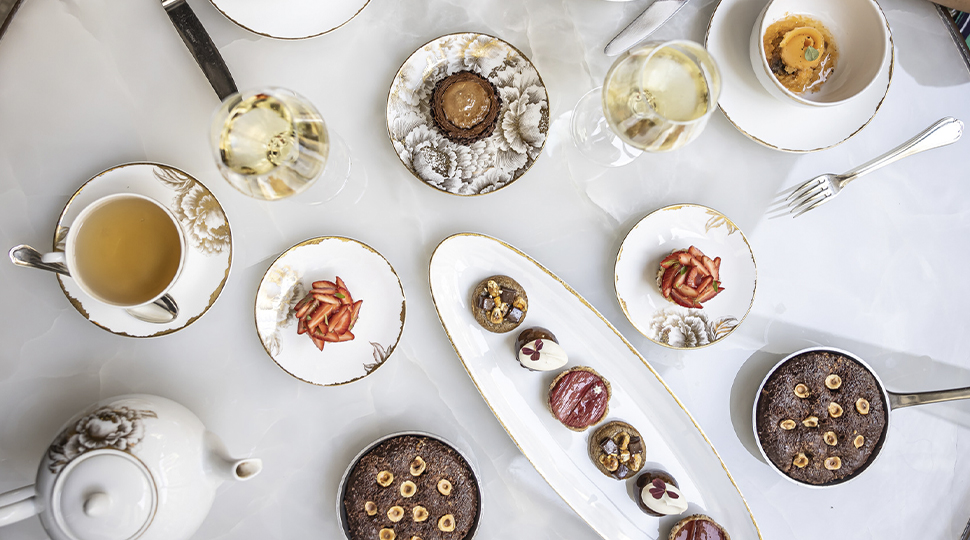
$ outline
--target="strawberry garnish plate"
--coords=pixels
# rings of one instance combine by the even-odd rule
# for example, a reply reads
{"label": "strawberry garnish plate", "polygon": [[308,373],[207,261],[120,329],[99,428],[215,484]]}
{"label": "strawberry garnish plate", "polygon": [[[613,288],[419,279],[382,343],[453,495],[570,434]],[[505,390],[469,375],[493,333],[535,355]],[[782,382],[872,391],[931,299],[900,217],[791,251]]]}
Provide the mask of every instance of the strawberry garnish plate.
{"label": "strawberry garnish plate", "polygon": [[708,346],[730,335],[744,319],[754,301],[757,277],[757,269],[753,253],[745,236],[733,222],[718,211],[701,205],[683,204],[665,207],[646,216],[637,223],[623,241],[616,259],[614,277],[616,295],[623,312],[638,331],[658,344],[675,349],[690,349]]}

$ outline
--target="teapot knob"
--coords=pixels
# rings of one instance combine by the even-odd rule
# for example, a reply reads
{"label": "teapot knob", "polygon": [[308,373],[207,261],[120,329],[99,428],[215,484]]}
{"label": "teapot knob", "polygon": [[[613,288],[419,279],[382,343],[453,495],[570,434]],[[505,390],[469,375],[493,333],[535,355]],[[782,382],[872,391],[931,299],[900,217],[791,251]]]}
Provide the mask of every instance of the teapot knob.
{"label": "teapot knob", "polygon": [[111,505],[111,499],[108,494],[101,492],[96,492],[89,495],[85,500],[83,506],[84,514],[90,517],[97,517],[105,514]]}

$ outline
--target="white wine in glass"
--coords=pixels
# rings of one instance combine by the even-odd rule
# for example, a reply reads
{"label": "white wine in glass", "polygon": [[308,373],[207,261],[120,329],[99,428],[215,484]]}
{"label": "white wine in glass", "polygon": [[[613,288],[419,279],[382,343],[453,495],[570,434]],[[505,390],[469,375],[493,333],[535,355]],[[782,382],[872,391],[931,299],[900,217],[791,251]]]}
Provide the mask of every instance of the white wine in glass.
{"label": "white wine in glass", "polygon": [[592,91],[580,101],[574,112],[572,125],[573,137],[580,149],[593,160],[608,165],[621,165],[629,162],[643,151],[658,152],[678,149],[698,137],[716,106],[721,87],[720,73],[712,57],[701,45],[689,40],[649,43],[621,55],[610,68],[603,87]]}
{"label": "white wine in glass", "polygon": [[267,88],[230,95],[215,113],[211,133],[211,140],[218,168],[222,174],[232,185],[245,194],[259,199],[276,200],[303,192],[316,182],[325,169],[330,151],[330,137],[322,117],[310,102],[292,91],[276,88]]}

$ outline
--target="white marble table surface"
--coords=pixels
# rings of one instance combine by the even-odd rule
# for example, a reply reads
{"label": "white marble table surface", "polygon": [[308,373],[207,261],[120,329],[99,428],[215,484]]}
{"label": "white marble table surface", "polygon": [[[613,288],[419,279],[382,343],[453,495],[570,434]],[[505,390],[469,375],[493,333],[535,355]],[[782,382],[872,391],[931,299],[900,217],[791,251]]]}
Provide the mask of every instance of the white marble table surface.
{"label": "white marble table surface", "polygon": [[[243,88],[272,84],[291,88],[311,98],[350,148],[354,162],[350,184],[336,199],[304,216],[299,202],[266,203],[248,199],[220,179],[207,146],[208,119],[219,102],[157,2],[121,0],[26,0],[0,44],[0,247],[26,243],[48,248],[57,214],[78,185],[97,172],[121,162],[152,160],[184,168],[209,186],[226,207],[236,239],[232,275],[215,307],[194,325],[168,337],[144,340],[113,336],[88,323],[67,303],[52,275],[0,265],[0,492],[32,483],[40,457],[62,423],[80,409],[102,397],[131,392],[157,393],[188,405],[236,454],[263,457],[265,472],[249,483],[224,486],[195,539],[339,538],[335,514],[336,486],[350,456],[381,434],[411,428],[437,433],[469,449],[482,474],[486,508],[479,538],[595,538],[595,534],[536,473],[491,414],[460,364],[438,321],[429,293],[428,260],[437,242],[457,231],[476,231],[500,237],[532,255],[583,294],[656,366],[711,438],[747,498],[765,539],[956,538],[970,515],[970,404],[957,402],[895,412],[887,444],[878,463],[855,482],[835,489],[811,490],[786,482],[757,457],[749,427],[752,395],[769,366],[791,351],[818,343],[856,351],[873,365],[891,389],[916,391],[970,385],[970,334],[963,306],[969,297],[970,188],[965,165],[970,139],[901,162],[855,184],[836,201],[796,221],[764,217],[774,194],[821,172],[842,172],[901,142],[944,115],[970,120],[970,77],[934,8],[923,0],[882,0],[898,51],[894,79],[883,109],[859,135],[836,148],[808,155],[777,153],[748,140],[717,112],[699,140],[679,152],[645,156],[625,168],[604,170],[578,159],[564,129],[576,99],[601,81],[611,61],[601,53],[604,43],[648,2],[575,0],[373,0],[356,19],[334,33],[307,41],[285,42],[257,37],[233,25],[204,0],[190,0]],[[410,52],[438,35],[469,30],[498,35],[530,55],[549,88],[552,125],[550,141],[533,169],[514,186],[486,197],[460,198],[427,189],[402,167],[386,137],[384,107],[391,78]],[[280,250],[316,235],[346,235],[365,241],[383,253],[399,272],[407,294],[408,318],[401,345],[385,367],[360,382],[337,388],[315,388],[286,375],[264,353],[253,327],[253,296],[261,275]],[[624,317],[613,294],[612,265],[623,235],[647,212],[678,201],[714,206],[736,221],[750,239],[758,261],[759,285],[754,309],[739,331],[715,346],[691,353],[665,350],[639,335]],[[702,40],[715,0],[694,0],[658,34]],[[0,530],[2,540],[44,539],[39,520],[33,518]]]}

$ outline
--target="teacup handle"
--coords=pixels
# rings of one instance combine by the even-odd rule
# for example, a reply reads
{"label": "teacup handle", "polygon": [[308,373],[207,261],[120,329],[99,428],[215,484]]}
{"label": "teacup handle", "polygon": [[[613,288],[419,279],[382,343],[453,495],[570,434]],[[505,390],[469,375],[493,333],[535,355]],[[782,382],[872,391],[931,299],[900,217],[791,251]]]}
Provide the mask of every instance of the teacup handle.
{"label": "teacup handle", "polygon": [[39,513],[40,508],[36,503],[36,495],[35,486],[31,485],[23,488],[0,494],[0,527],[23,520]]}

